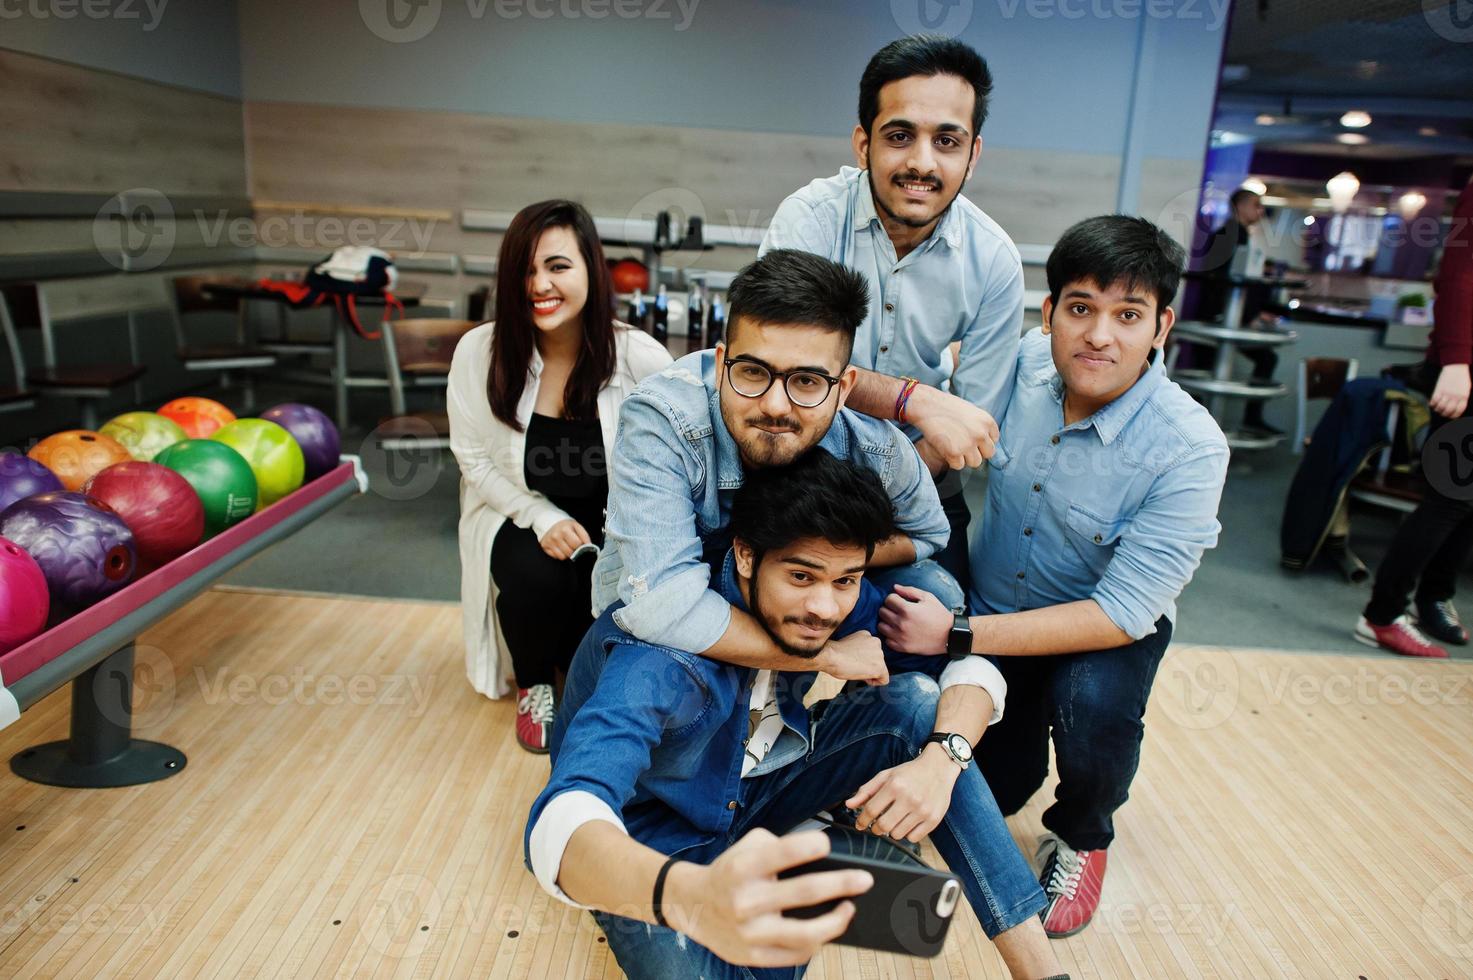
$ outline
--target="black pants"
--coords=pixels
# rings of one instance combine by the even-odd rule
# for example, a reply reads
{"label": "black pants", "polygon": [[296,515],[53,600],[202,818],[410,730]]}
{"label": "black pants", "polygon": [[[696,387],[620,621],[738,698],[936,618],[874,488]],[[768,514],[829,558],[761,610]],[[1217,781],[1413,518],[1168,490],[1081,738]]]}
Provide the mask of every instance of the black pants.
{"label": "black pants", "polygon": [[[1252,380],[1266,383],[1272,381],[1279,359],[1273,348],[1265,346],[1240,348],[1239,352],[1254,365],[1250,376]],[[1263,412],[1266,399],[1249,399],[1245,405],[1244,420],[1251,424],[1263,422]]]}
{"label": "black pants", "polygon": [[[1363,612],[1367,620],[1376,625],[1387,625],[1403,614],[1414,588],[1418,605],[1450,599],[1455,595],[1457,576],[1473,547],[1473,501],[1456,500],[1443,495],[1429,484],[1419,505],[1399,527],[1391,545],[1377,572],[1370,601]],[[1435,414],[1429,428],[1429,436],[1449,420]],[[1472,405],[1463,417],[1473,414]]]}
{"label": "black pants", "polygon": [[1049,743],[1051,736],[1060,775],[1054,802],[1043,814],[1042,824],[1076,850],[1105,849],[1114,838],[1113,814],[1126,800],[1137,768],[1144,729],[1143,717],[1155,674],[1172,635],[1172,623],[1164,617],[1157,621],[1155,633],[1126,646],[1102,651],[1050,656],[997,658],[1008,685],[1004,718],[990,728],[977,747],[977,761],[1004,816],[1021,809],[1046,780],[1049,766]]}
{"label": "black pants", "polygon": [[962,590],[963,597],[969,595],[971,579],[970,573],[968,531],[971,515],[964,493],[962,478],[958,471],[947,469],[935,477],[940,502],[950,527],[950,535],[947,545],[932,558],[953,576]]}
{"label": "black pants", "polygon": [[[592,555],[573,560],[556,560],[544,552],[531,530],[519,528],[510,519],[503,523],[492,545],[491,573],[498,591],[496,610],[519,688],[553,683],[556,670],[565,671],[592,621],[591,602]],[[595,536],[595,544],[601,544],[601,534]]]}

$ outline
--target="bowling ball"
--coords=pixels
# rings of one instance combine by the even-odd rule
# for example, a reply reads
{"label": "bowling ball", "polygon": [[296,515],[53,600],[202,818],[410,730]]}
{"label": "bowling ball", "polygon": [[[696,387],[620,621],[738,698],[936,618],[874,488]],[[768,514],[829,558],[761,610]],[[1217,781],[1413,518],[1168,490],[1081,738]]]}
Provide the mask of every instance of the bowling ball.
{"label": "bowling ball", "polygon": [[227,407],[211,399],[190,396],[174,399],[160,408],[157,413],[177,423],[190,439],[206,439],[224,425],[235,420],[236,416]]}
{"label": "bowling ball", "polygon": [[151,570],[188,551],[202,539],[205,525],[204,507],[198,495],[186,479],[175,471],[156,463],[134,461],[110,466],[88,481],[83,492],[107,504],[122,518],[134,535],[136,552],[142,569]]}
{"label": "bowling ball", "polygon": [[33,558],[44,575],[53,605],[73,610],[84,608],[124,587],[132,578],[137,564],[132,532],[108,505],[78,492],[52,492],[24,498],[0,513],[0,536],[10,540]]}
{"label": "bowling ball", "polygon": [[248,463],[256,479],[259,495],[257,509],[265,508],[301,486],[305,476],[305,462],[302,450],[287,430],[274,422],[261,419],[242,419],[225,425],[210,438],[236,450]]}
{"label": "bowling ball", "polygon": [[338,466],[341,446],[339,433],[332,421],[322,412],[312,406],[296,403],[286,403],[262,412],[260,418],[278,424],[290,434],[302,450],[305,464],[305,478],[311,481]]}
{"label": "bowling ball", "polygon": [[157,454],[169,446],[188,438],[182,427],[174,421],[156,413],[137,411],[122,414],[107,422],[98,430],[100,434],[110,437],[126,448],[134,460],[146,462],[152,461]]}
{"label": "bowling ball", "polygon": [[6,653],[37,635],[44,629],[49,613],[50,603],[46,578],[36,561],[13,542],[0,537],[0,654]]}
{"label": "bowling ball", "polygon": [[255,478],[247,461],[230,446],[207,439],[191,439],[171,446],[156,457],[155,462],[177,472],[193,487],[203,506],[205,517],[205,538],[212,537],[255,512],[258,492]]}
{"label": "bowling ball", "polygon": [[0,454],[0,512],[15,501],[35,494],[65,489],[60,480],[42,464],[18,453],[8,452]]}
{"label": "bowling ball", "polygon": [[646,292],[651,288],[648,269],[644,264],[636,260],[626,258],[615,262],[610,269],[611,282],[617,293],[633,293],[636,289]]}
{"label": "bowling ball", "polygon": [[68,430],[45,438],[30,450],[29,457],[49,469],[59,479],[66,490],[77,491],[92,476],[113,463],[128,461],[132,458],[127,449],[111,438],[89,430]]}

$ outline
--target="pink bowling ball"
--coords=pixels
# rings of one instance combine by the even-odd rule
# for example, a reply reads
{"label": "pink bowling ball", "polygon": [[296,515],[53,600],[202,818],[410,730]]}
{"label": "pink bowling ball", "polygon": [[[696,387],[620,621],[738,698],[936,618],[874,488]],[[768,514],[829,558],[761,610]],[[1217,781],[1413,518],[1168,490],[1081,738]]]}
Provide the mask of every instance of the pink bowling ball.
{"label": "pink bowling ball", "polygon": [[49,613],[49,595],[46,580],[39,566],[31,556],[8,539],[0,538],[0,653],[6,653],[38,635],[45,627]]}

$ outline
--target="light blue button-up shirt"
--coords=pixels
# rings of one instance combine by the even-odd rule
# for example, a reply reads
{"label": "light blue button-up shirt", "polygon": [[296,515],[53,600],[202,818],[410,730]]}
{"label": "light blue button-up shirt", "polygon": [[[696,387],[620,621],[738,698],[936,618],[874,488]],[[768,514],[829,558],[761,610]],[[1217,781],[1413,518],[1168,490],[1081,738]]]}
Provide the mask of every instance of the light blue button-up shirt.
{"label": "light blue button-up shirt", "polygon": [[1227,442],[1212,416],[1166,375],[1158,353],[1149,368],[1127,392],[1091,416],[1069,425],[1064,425],[1062,380],[1052,360],[1049,338],[1036,329],[1022,339],[1013,394],[990,470],[986,514],[970,550],[973,584],[970,598],[973,614],[1008,613],[1093,598],[1119,629],[1136,639],[1152,634],[1160,616],[1176,622],[1175,601],[1220,532],[1217,514],[1229,457]]}
{"label": "light blue button-up shirt", "polygon": [[[793,248],[824,256],[864,275],[870,284],[870,313],[858,331],[851,364],[895,377],[908,376],[939,388],[950,382],[950,391],[1000,419],[1006,410],[1023,319],[1024,284],[1020,254],[1006,233],[978,207],[959,194],[926,240],[900,260],[875,208],[866,171],[845,166],[837,176],[815,180],[782,201],[758,251],[761,255],[774,248]],[[942,357],[953,341],[961,341],[959,369],[948,379],[949,362]]]}

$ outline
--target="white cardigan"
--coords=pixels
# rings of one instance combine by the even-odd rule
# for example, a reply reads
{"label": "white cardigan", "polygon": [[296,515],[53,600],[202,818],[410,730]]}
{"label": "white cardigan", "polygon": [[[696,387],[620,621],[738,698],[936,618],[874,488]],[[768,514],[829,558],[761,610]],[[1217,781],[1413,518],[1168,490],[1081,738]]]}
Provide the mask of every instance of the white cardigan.
{"label": "white cardigan", "polygon": [[[543,495],[528,489],[524,477],[525,428],[536,404],[543,362],[534,347],[526,385],[515,414],[524,431],[515,431],[493,416],[486,394],[494,323],[485,323],[467,333],[457,344],[449,377],[447,398],[451,432],[450,445],[461,470],[459,546],[461,564],[463,628],[467,674],[473,687],[487,697],[498,698],[511,691],[509,659],[501,653],[504,643],[495,614],[496,591],[490,573],[491,545],[504,520],[511,519],[518,527],[530,528],[539,539],[555,524],[570,517]],[[616,321],[616,367],[612,377],[596,398],[606,458],[612,460],[612,446],[620,405],[641,379],[672,364],[672,356],[649,335]]]}

